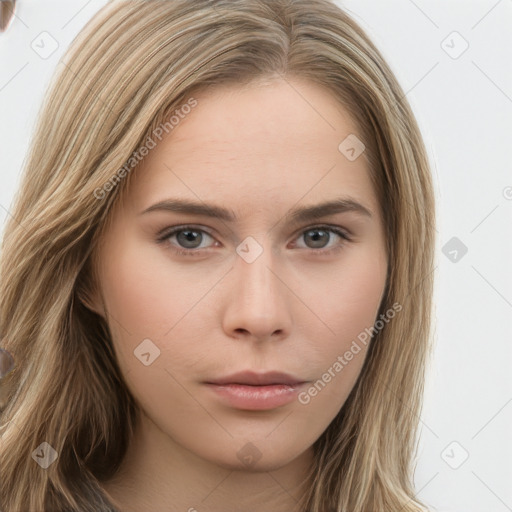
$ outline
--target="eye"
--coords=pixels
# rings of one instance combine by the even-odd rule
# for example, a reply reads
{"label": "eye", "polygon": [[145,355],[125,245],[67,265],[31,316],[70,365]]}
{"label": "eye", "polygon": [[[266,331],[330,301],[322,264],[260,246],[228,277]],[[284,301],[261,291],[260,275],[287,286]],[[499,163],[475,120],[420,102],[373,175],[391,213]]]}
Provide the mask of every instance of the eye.
{"label": "eye", "polygon": [[[333,252],[342,249],[346,242],[350,241],[348,234],[343,230],[337,227],[331,226],[314,226],[302,232],[301,236],[298,239],[303,238],[307,244],[305,248],[314,249],[316,253],[325,254]],[[333,244],[329,247],[328,244],[336,237],[342,239],[341,243]]]}
{"label": "eye", "polygon": [[[189,256],[202,255],[203,251],[211,246],[203,245],[210,238],[214,240],[212,236],[204,230],[193,226],[179,226],[164,231],[157,239],[157,243],[170,245],[177,254]],[[307,245],[303,247],[299,245],[298,248],[312,249],[313,253],[325,255],[325,254],[337,251],[343,248],[346,242],[350,241],[348,234],[343,230],[337,227],[331,226],[315,226],[302,231],[298,238],[302,238],[307,241]],[[334,239],[333,234],[343,241],[330,247],[327,245]]]}
{"label": "eye", "polygon": [[[195,252],[199,252],[198,250],[205,249],[201,245],[205,238],[214,238],[205,231],[191,226],[181,226],[165,232],[158,238],[157,242],[162,243],[169,243],[178,254],[187,255],[191,255]],[[172,242],[171,239],[176,239],[176,243]]]}

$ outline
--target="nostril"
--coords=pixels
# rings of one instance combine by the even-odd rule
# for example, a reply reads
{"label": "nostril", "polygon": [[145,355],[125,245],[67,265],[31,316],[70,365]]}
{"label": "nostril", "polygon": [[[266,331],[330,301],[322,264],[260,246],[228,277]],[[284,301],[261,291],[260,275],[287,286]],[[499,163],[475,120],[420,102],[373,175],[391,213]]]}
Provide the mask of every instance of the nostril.
{"label": "nostril", "polygon": [[14,16],[15,6],[16,0],[0,0],[0,32],[6,31],[10,24]]}

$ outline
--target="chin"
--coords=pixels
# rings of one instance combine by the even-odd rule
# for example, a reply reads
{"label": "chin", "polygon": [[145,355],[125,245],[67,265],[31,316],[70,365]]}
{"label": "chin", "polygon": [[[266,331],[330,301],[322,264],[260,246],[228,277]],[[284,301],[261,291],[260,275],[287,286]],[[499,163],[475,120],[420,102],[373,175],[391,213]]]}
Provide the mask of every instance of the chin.
{"label": "chin", "polygon": [[232,446],[240,446],[242,447],[234,450],[229,449],[229,457],[226,457],[228,449],[221,454],[208,454],[195,453],[199,456],[225,469],[232,471],[241,471],[257,473],[262,472],[274,471],[284,467],[291,463],[298,458],[304,455],[307,448],[291,447],[280,452],[275,449],[277,448],[262,440],[261,442],[256,441],[252,442],[248,441],[244,443],[234,442]]}

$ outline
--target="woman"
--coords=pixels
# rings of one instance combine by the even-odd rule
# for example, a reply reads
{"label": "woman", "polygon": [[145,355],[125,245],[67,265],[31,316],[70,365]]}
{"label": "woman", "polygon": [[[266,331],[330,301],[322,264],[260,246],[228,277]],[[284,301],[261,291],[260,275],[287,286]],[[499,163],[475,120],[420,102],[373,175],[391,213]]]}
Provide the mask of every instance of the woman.
{"label": "woman", "polygon": [[14,357],[15,366],[2,383],[8,397],[1,413],[1,511],[128,511],[145,510],[355,512],[427,510],[414,495],[411,474],[429,343],[434,237],[434,201],[428,160],[415,118],[391,70],[363,30],[335,4],[327,0],[148,1],[112,2],[98,12],[72,44],[50,90],[38,123],[20,191],[5,230],[0,266],[2,347]]}

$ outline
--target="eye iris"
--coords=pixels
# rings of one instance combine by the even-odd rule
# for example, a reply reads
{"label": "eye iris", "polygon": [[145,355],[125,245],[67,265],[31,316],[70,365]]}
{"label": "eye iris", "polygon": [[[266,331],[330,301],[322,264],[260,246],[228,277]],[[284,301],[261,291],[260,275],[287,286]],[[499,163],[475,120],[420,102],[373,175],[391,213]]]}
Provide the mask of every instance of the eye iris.
{"label": "eye iris", "polygon": [[[179,243],[186,249],[193,249],[198,248],[201,244],[203,237],[202,232],[189,229],[184,229],[177,232],[176,237]],[[306,232],[304,235],[306,239],[310,238],[311,245],[307,244],[310,248],[322,248],[327,244],[330,239],[330,234],[329,230],[321,229],[313,229]]]}
{"label": "eye iris", "polygon": [[[202,234],[196,231],[192,230],[180,230],[177,235],[177,239],[181,245],[183,243],[185,248],[197,248],[201,244],[202,238]],[[187,244],[192,243],[192,246]],[[196,238],[194,241],[194,236]],[[196,243],[196,245],[193,244]]]}
{"label": "eye iris", "polygon": [[[310,237],[313,241],[314,247],[312,248],[322,248],[324,244],[322,245],[322,235],[325,243],[327,243],[329,239],[329,232],[325,230],[319,229],[315,229],[308,231],[305,235],[307,239],[311,233],[317,234],[319,233],[323,234],[318,236],[314,235]],[[320,242],[320,246],[316,245]]]}

